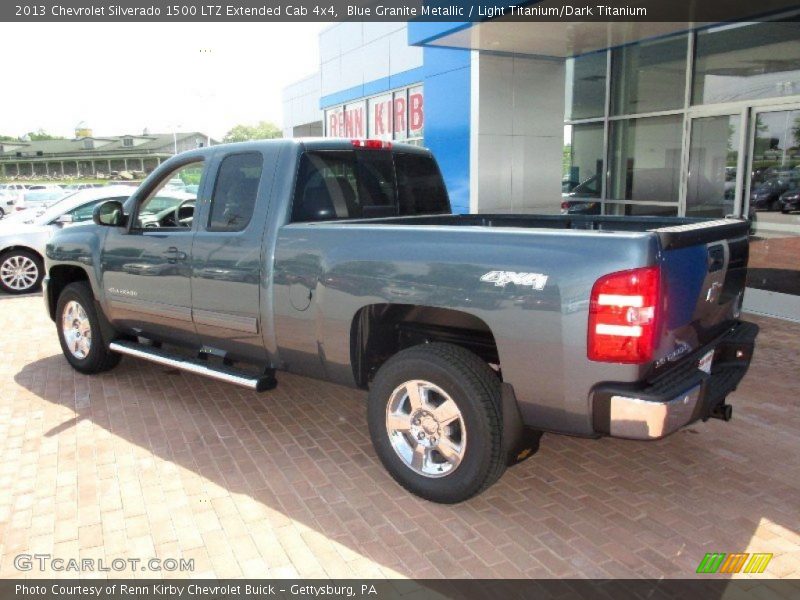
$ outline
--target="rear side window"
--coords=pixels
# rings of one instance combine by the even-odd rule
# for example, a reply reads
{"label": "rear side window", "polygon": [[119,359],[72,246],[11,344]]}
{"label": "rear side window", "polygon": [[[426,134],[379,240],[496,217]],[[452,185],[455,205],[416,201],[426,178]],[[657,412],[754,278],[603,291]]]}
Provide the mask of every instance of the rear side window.
{"label": "rear side window", "polygon": [[395,157],[395,163],[400,215],[412,215],[448,213],[450,208],[445,185],[435,161],[430,157],[413,154],[407,154],[397,153]]}
{"label": "rear side window", "polygon": [[397,214],[397,205],[394,172],[391,152],[326,151],[303,153],[300,165],[293,204],[292,222],[299,222],[355,218],[374,216],[393,216]]}
{"label": "rear side window", "polygon": [[251,220],[255,206],[259,184],[261,179],[263,160],[261,153],[252,152],[230,155],[223,159],[219,169],[211,201],[211,208],[207,230],[221,232],[232,232],[243,231]]}

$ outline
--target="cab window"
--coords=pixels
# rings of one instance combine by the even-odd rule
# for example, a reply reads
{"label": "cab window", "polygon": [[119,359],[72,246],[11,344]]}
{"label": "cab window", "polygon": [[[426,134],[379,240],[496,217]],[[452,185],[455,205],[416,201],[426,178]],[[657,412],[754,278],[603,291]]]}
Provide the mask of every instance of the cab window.
{"label": "cab window", "polygon": [[355,150],[351,151],[307,151],[301,158],[293,201],[292,222],[303,222],[341,219],[366,218],[449,213],[450,209],[446,189],[437,165],[430,156],[418,153],[392,152],[376,150]]}
{"label": "cab window", "polygon": [[392,156],[390,152],[368,151],[318,151],[302,154],[293,204],[292,222],[299,222],[395,215],[397,204]]}
{"label": "cab window", "polygon": [[414,154],[397,153],[395,157],[395,162],[400,216],[449,213],[450,209],[449,201],[445,185],[436,163],[431,157]]}
{"label": "cab window", "polygon": [[243,231],[251,220],[255,207],[259,185],[261,180],[263,159],[261,153],[253,152],[232,155],[225,157],[220,165],[211,202],[211,208],[207,227],[207,231],[228,232]]}
{"label": "cab window", "polygon": [[152,192],[140,203],[133,228],[144,229],[162,228],[175,229],[188,229],[192,227],[197,196],[197,190],[203,174],[203,161],[196,161],[179,167],[166,175]]}

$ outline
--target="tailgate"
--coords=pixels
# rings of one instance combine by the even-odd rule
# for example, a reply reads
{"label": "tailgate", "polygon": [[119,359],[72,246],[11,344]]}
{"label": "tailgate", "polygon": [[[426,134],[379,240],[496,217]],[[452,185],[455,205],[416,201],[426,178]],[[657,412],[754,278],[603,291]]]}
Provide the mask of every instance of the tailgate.
{"label": "tailgate", "polygon": [[714,221],[699,222],[656,229],[661,249],[660,259],[663,291],[666,298],[664,314],[664,335],[654,355],[656,369],[664,367],[714,339],[739,316],[745,285],[749,251],[748,238],[749,225],[746,221],[723,219]]}

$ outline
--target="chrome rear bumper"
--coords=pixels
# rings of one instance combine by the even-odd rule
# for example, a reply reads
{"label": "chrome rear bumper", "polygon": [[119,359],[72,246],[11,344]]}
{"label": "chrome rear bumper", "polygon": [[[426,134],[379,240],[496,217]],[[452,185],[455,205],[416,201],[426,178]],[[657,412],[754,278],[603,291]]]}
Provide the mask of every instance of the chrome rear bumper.
{"label": "chrome rear bumper", "polygon": [[610,398],[610,409],[609,436],[632,439],[656,439],[666,436],[687,424],[691,421],[696,409],[702,386],[698,385],[687,392],[665,402],[655,402],[633,397],[615,395]]}
{"label": "chrome rear bumper", "polygon": [[[734,390],[747,371],[753,354],[758,327],[749,322],[737,322],[711,343],[697,350],[666,371],[650,380],[630,383],[610,382],[599,384],[592,391],[593,428],[597,434],[630,439],[648,440],[659,439],[696,420],[709,418],[717,407],[723,404],[726,396]],[[714,354],[710,375],[699,368],[698,361],[712,349]]]}

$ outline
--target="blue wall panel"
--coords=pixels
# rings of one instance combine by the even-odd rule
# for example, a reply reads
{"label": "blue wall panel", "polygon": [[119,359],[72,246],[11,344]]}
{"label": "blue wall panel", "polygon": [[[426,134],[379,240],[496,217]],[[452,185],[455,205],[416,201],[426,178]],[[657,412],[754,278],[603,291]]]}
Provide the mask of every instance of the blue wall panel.
{"label": "blue wall panel", "polygon": [[470,181],[470,105],[471,96],[470,77],[470,51],[424,47],[424,58],[425,130],[424,135],[425,146],[432,150],[440,165],[449,192],[454,213],[469,213]]}
{"label": "blue wall panel", "polygon": [[412,69],[393,74],[390,76],[368,82],[354,87],[321,97],[320,102],[320,108],[322,109],[343,104],[350,101],[362,99],[365,97],[379,94],[389,90],[410,85],[421,82],[424,76],[424,71],[422,67]]}

